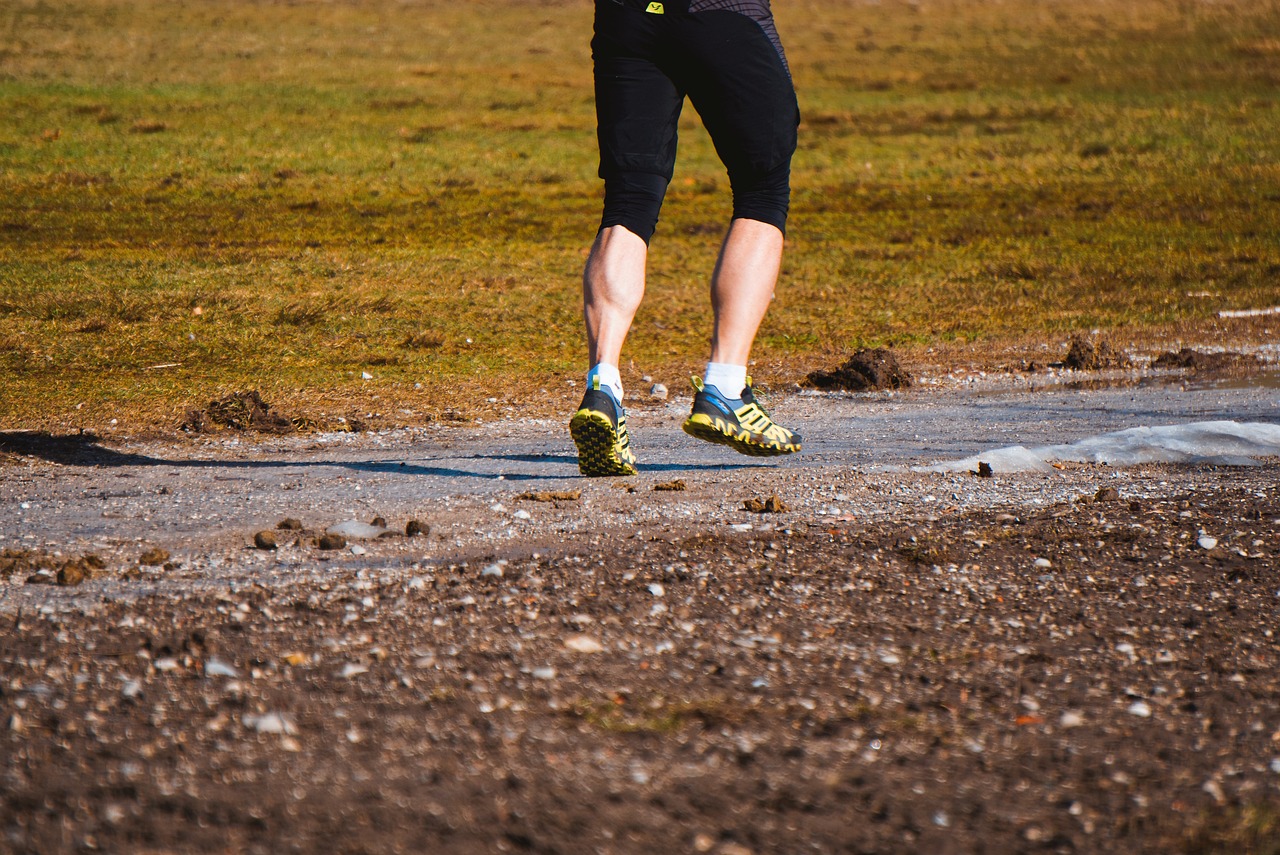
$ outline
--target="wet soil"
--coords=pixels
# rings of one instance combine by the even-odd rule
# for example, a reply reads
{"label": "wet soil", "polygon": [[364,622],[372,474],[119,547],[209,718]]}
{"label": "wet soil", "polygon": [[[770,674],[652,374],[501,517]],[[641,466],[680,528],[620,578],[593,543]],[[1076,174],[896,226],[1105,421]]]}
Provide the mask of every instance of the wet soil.
{"label": "wet soil", "polygon": [[[54,598],[0,615],[0,852],[718,852],[1274,852],[1280,843],[1280,489],[1276,463],[1206,472],[1146,468],[1097,490],[1093,469],[1064,473],[1079,482],[1074,499],[968,510],[924,505],[875,518],[741,512],[755,527],[697,520],[646,534],[630,526],[548,543],[471,544],[469,551],[433,561],[405,558],[406,541],[368,541],[365,555],[304,553],[323,573],[254,574],[221,586],[178,585],[104,597],[45,587]],[[641,491],[645,501],[684,502],[685,493]],[[562,514],[599,515],[564,496]],[[149,579],[183,574],[181,567],[144,569]]]}
{"label": "wet soil", "polygon": [[909,372],[902,366],[894,353],[887,348],[859,349],[844,363],[832,371],[814,371],[807,376],[803,385],[814,389],[852,391],[857,392],[877,390],[905,389],[910,387],[913,381]]}

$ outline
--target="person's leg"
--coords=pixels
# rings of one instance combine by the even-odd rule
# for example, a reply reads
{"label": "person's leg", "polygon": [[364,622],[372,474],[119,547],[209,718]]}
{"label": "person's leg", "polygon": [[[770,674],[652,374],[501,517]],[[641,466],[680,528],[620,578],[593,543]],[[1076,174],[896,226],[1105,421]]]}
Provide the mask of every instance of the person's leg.
{"label": "person's leg", "polygon": [[[756,220],[741,218],[733,220],[722,246],[711,282],[711,300],[714,313],[714,326],[710,362],[746,366],[756,333],[772,299],[780,267],[783,247],[783,234],[776,226]],[[730,395],[739,390],[726,390]]]}
{"label": "person's leg", "polygon": [[602,364],[618,366],[624,341],[644,294],[647,246],[643,239],[621,224],[601,229],[593,245],[583,275],[583,311],[587,337],[589,362],[592,367]]}

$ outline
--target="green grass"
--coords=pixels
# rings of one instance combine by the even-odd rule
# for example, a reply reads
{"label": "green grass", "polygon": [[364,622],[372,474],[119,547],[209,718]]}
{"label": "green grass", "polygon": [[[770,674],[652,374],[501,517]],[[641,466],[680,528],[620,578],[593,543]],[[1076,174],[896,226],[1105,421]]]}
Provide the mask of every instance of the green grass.
{"label": "green grass", "polygon": [[[254,388],[295,415],[380,412],[382,422],[413,422],[453,407],[480,414],[490,396],[550,412],[566,409],[567,383],[583,371],[578,275],[599,214],[589,53],[591,4],[578,2],[291,4],[118,2],[9,3],[0,16],[0,320],[0,427],[97,426],[117,417],[126,430],[175,425],[187,409],[230,391]],[[1273,0],[1207,4],[1184,0],[975,0],[915,3],[800,0],[776,4],[805,118],[794,174],[793,214],[781,286],[756,348],[757,376],[790,381],[864,343],[977,351],[1099,328],[1136,342],[1169,333],[1223,336],[1216,310],[1280,304],[1280,6]],[[652,251],[649,292],[628,344],[626,377],[649,373],[671,382],[703,360],[709,321],[704,282],[729,211],[727,180],[691,109],[683,121],[681,159]]]}

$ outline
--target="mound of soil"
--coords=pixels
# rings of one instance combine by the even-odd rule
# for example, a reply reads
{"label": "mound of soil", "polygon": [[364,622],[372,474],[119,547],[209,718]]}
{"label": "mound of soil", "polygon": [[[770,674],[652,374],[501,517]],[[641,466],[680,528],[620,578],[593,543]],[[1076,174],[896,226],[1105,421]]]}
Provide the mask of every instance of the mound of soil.
{"label": "mound of soil", "polygon": [[1132,361],[1122,352],[1117,350],[1106,340],[1099,341],[1097,345],[1082,337],[1077,336],[1072,338],[1064,363],[1069,369],[1092,371],[1129,367]]}
{"label": "mound of soil", "polygon": [[235,393],[210,402],[205,408],[190,411],[181,426],[181,430],[197,433],[205,433],[225,429],[282,434],[297,430],[294,421],[278,413],[273,412],[257,391]]}
{"label": "mound of soil", "polygon": [[912,377],[901,365],[892,351],[882,348],[857,350],[843,365],[833,371],[814,371],[807,376],[803,385],[813,388],[853,391],[867,391],[909,388],[912,384]]}
{"label": "mound of soil", "polygon": [[1154,368],[1181,369],[1208,372],[1225,372],[1257,370],[1262,364],[1255,355],[1228,351],[1224,352],[1208,353],[1184,347],[1177,352],[1167,351],[1156,358],[1152,364]]}

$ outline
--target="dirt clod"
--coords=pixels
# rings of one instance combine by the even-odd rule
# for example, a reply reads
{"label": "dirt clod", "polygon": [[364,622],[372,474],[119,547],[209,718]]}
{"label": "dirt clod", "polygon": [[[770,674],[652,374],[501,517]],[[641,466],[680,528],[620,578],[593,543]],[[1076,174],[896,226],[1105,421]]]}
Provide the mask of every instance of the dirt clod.
{"label": "dirt clod", "polygon": [[1184,369],[1198,372],[1221,373],[1240,371],[1245,372],[1258,369],[1262,364],[1256,355],[1229,351],[1217,352],[1204,352],[1185,347],[1176,352],[1167,351],[1159,355],[1152,363],[1152,367],[1166,369]]}
{"label": "dirt clod", "polygon": [[1089,371],[1128,367],[1131,363],[1128,357],[1123,352],[1116,350],[1107,340],[1101,340],[1096,344],[1081,336],[1076,336],[1071,339],[1064,362],[1067,367],[1074,370]]}
{"label": "dirt clod", "polygon": [[211,402],[204,408],[190,411],[180,427],[184,431],[196,433],[206,433],[224,429],[281,434],[293,432],[298,428],[294,421],[278,413],[273,412],[257,391],[237,392]]}
{"label": "dirt clod", "polygon": [[92,569],[84,560],[68,562],[59,568],[56,579],[58,586],[75,586],[81,584],[92,577]]}
{"label": "dirt clod", "polygon": [[570,501],[575,501],[579,499],[581,495],[581,490],[569,490],[565,491],[550,491],[526,492],[515,497],[520,500],[543,502]]}
{"label": "dirt clod", "polygon": [[166,550],[159,547],[151,547],[143,552],[139,559],[139,564],[147,566],[158,566],[162,565],[170,559],[170,553]]}
{"label": "dirt clod", "polygon": [[995,475],[992,466],[988,463],[984,461],[979,461],[978,468],[974,474],[980,478],[991,478]]}
{"label": "dirt clod", "polygon": [[417,519],[408,520],[405,531],[406,537],[427,536],[430,532],[430,527],[428,523]]}
{"label": "dirt clod", "polygon": [[304,527],[302,522],[300,520],[293,518],[286,518],[277,523],[276,529],[280,530],[297,531],[302,531]]}
{"label": "dirt clod", "polygon": [[344,548],[347,542],[343,536],[335,534],[325,534],[320,537],[317,542],[318,547],[322,550],[336,550]]}
{"label": "dirt clod", "polygon": [[810,373],[802,384],[811,388],[852,391],[867,391],[909,388],[913,382],[911,375],[901,365],[893,352],[885,348],[866,349],[857,350],[843,365],[833,371],[815,371]]}
{"label": "dirt clod", "polygon": [[684,481],[680,479],[658,483],[653,486],[653,491],[666,492],[672,492],[685,491],[687,487]]}
{"label": "dirt clod", "polygon": [[257,549],[264,550],[276,550],[278,546],[274,533],[270,531],[265,530],[257,532],[254,536],[254,544]]}
{"label": "dirt clod", "polygon": [[1121,497],[1119,491],[1113,487],[1101,487],[1096,492],[1094,498],[1094,502],[1100,503],[1120,501]]}
{"label": "dirt clod", "polygon": [[754,497],[744,501],[743,508],[748,511],[756,513],[781,513],[790,510],[781,499],[776,495],[773,495],[763,500]]}

